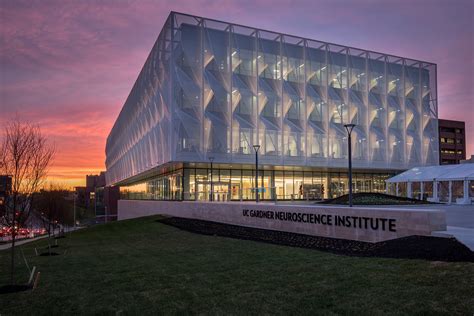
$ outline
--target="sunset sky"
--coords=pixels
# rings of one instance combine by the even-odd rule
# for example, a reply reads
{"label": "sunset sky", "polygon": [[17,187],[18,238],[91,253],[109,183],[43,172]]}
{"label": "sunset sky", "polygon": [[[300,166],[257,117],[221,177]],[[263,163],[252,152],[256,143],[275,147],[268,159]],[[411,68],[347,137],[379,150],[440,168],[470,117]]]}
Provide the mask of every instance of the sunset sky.
{"label": "sunset sky", "polygon": [[165,21],[171,10],[352,46],[433,62],[438,65],[438,85],[439,117],[448,119],[465,120],[467,126],[468,156],[474,153],[474,0],[330,0],[286,1],[274,0],[210,1],[206,0],[140,1],[35,1],[1,0],[0,5],[0,127],[9,119],[17,115],[27,121],[39,124],[57,148],[57,155],[50,173],[50,179],[69,186],[85,184],[85,175],[105,170],[105,140]]}

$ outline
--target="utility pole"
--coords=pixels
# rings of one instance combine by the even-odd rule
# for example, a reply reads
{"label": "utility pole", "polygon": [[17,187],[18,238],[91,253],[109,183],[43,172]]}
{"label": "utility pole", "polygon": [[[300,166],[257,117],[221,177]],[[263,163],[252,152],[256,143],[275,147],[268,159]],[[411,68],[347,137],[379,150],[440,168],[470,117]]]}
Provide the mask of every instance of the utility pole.
{"label": "utility pole", "polygon": [[73,207],[73,219],[74,223],[73,224],[74,230],[76,230],[76,200],[77,192],[78,191],[74,192]]}

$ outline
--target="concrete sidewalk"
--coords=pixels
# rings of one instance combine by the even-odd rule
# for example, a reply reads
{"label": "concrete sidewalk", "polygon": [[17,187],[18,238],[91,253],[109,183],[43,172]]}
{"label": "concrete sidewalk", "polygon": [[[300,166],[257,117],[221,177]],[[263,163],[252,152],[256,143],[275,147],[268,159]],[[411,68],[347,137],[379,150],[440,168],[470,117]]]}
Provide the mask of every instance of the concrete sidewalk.
{"label": "concrete sidewalk", "polygon": [[[38,240],[43,239],[48,237],[48,235],[44,235],[34,238],[24,239],[17,241],[15,241],[15,246],[19,246],[24,244]],[[12,248],[11,247],[11,241],[7,242],[7,243],[0,245],[0,251],[4,250]]]}
{"label": "concrete sidewalk", "polygon": [[453,237],[466,246],[472,251],[474,251],[474,228],[470,228],[451,226],[447,226],[447,230],[445,231],[440,231],[433,234],[434,236],[445,237]]}
{"label": "concrete sidewalk", "polygon": [[[28,243],[38,240],[43,239],[48,237],[47,233],[46,235],[40,236],[35,238],[25,239],[20,240],[15,242],[15,246],[19,246]],[[11,242],[8,242],[8,243],[0,245],[0,251],[4,250],[12,248],[11,247]],[[84,228],[85,227],[76,227],[76,229],[72,228],[65,232],[66,234],[70,232]]]}
{"label": "concrete sidewalk", "polygon": [[444,204],[439,204],[435,205],[430,205],[408,206],[408,208],[426,208],[439,209],[445,211],[446,217],[447,230],[436,232],[432,235],[442,237],[454,237],[460,242],[467,246],[470,250],[474,251],[474,205],[458,205],[454,204],[450,205]]}

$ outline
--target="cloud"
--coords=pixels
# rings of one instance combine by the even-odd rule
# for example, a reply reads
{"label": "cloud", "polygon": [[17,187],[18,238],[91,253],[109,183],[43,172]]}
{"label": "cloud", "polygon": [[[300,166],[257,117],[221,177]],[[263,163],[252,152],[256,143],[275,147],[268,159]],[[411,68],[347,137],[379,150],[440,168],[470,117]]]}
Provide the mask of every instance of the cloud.
{"label": "cloud", "polygon": [[17,114],[32,122],[38,122],[59,150],[51,174],[56,179],[73,179],[76,183],[90,171],[98,171],[104,168],[105,139],[130,91],[170,11],[178,11],[286,33],[438,63],[438,88],[440,113],[442,117],[467,121],[468,152],[474,153],[473,88],[474,84],[473,2],[468,0],[449,1],[407,0],[401,1],[351,0],[295,1],[271,0],[213,1],[209,0],[139,1],[86,0],[82,1],[33,1],[0,1],[0,124],[10,117]]}

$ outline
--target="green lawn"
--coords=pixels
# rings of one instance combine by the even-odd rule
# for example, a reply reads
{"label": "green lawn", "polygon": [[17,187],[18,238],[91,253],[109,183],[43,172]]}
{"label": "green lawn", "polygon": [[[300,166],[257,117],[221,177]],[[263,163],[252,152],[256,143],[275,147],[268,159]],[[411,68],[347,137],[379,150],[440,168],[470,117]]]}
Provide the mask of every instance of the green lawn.
{"label": "green lawn", "polygon": [[[59,241],[61,246],[54,250],[67,254],[53,257],[34,257],[34,248],[47,246],[44,240],[22,246],[32,265],[36,265],[42,273],[39,288],[33,292],[0,295],[0,315],[37,314],[203,314],[403,314],[459,314],[472,315],[474,311],[474,263],[452,263],[391,259],[347,257],[313,250],[287,247],[249,241],[193,234],[156,222],[157,216],[98,226],[74,233]],[[8,281],[9,252],[1,251],[0,256],[0,285]],[[19,264],[19,271],[27,279],[25,264]]]}

